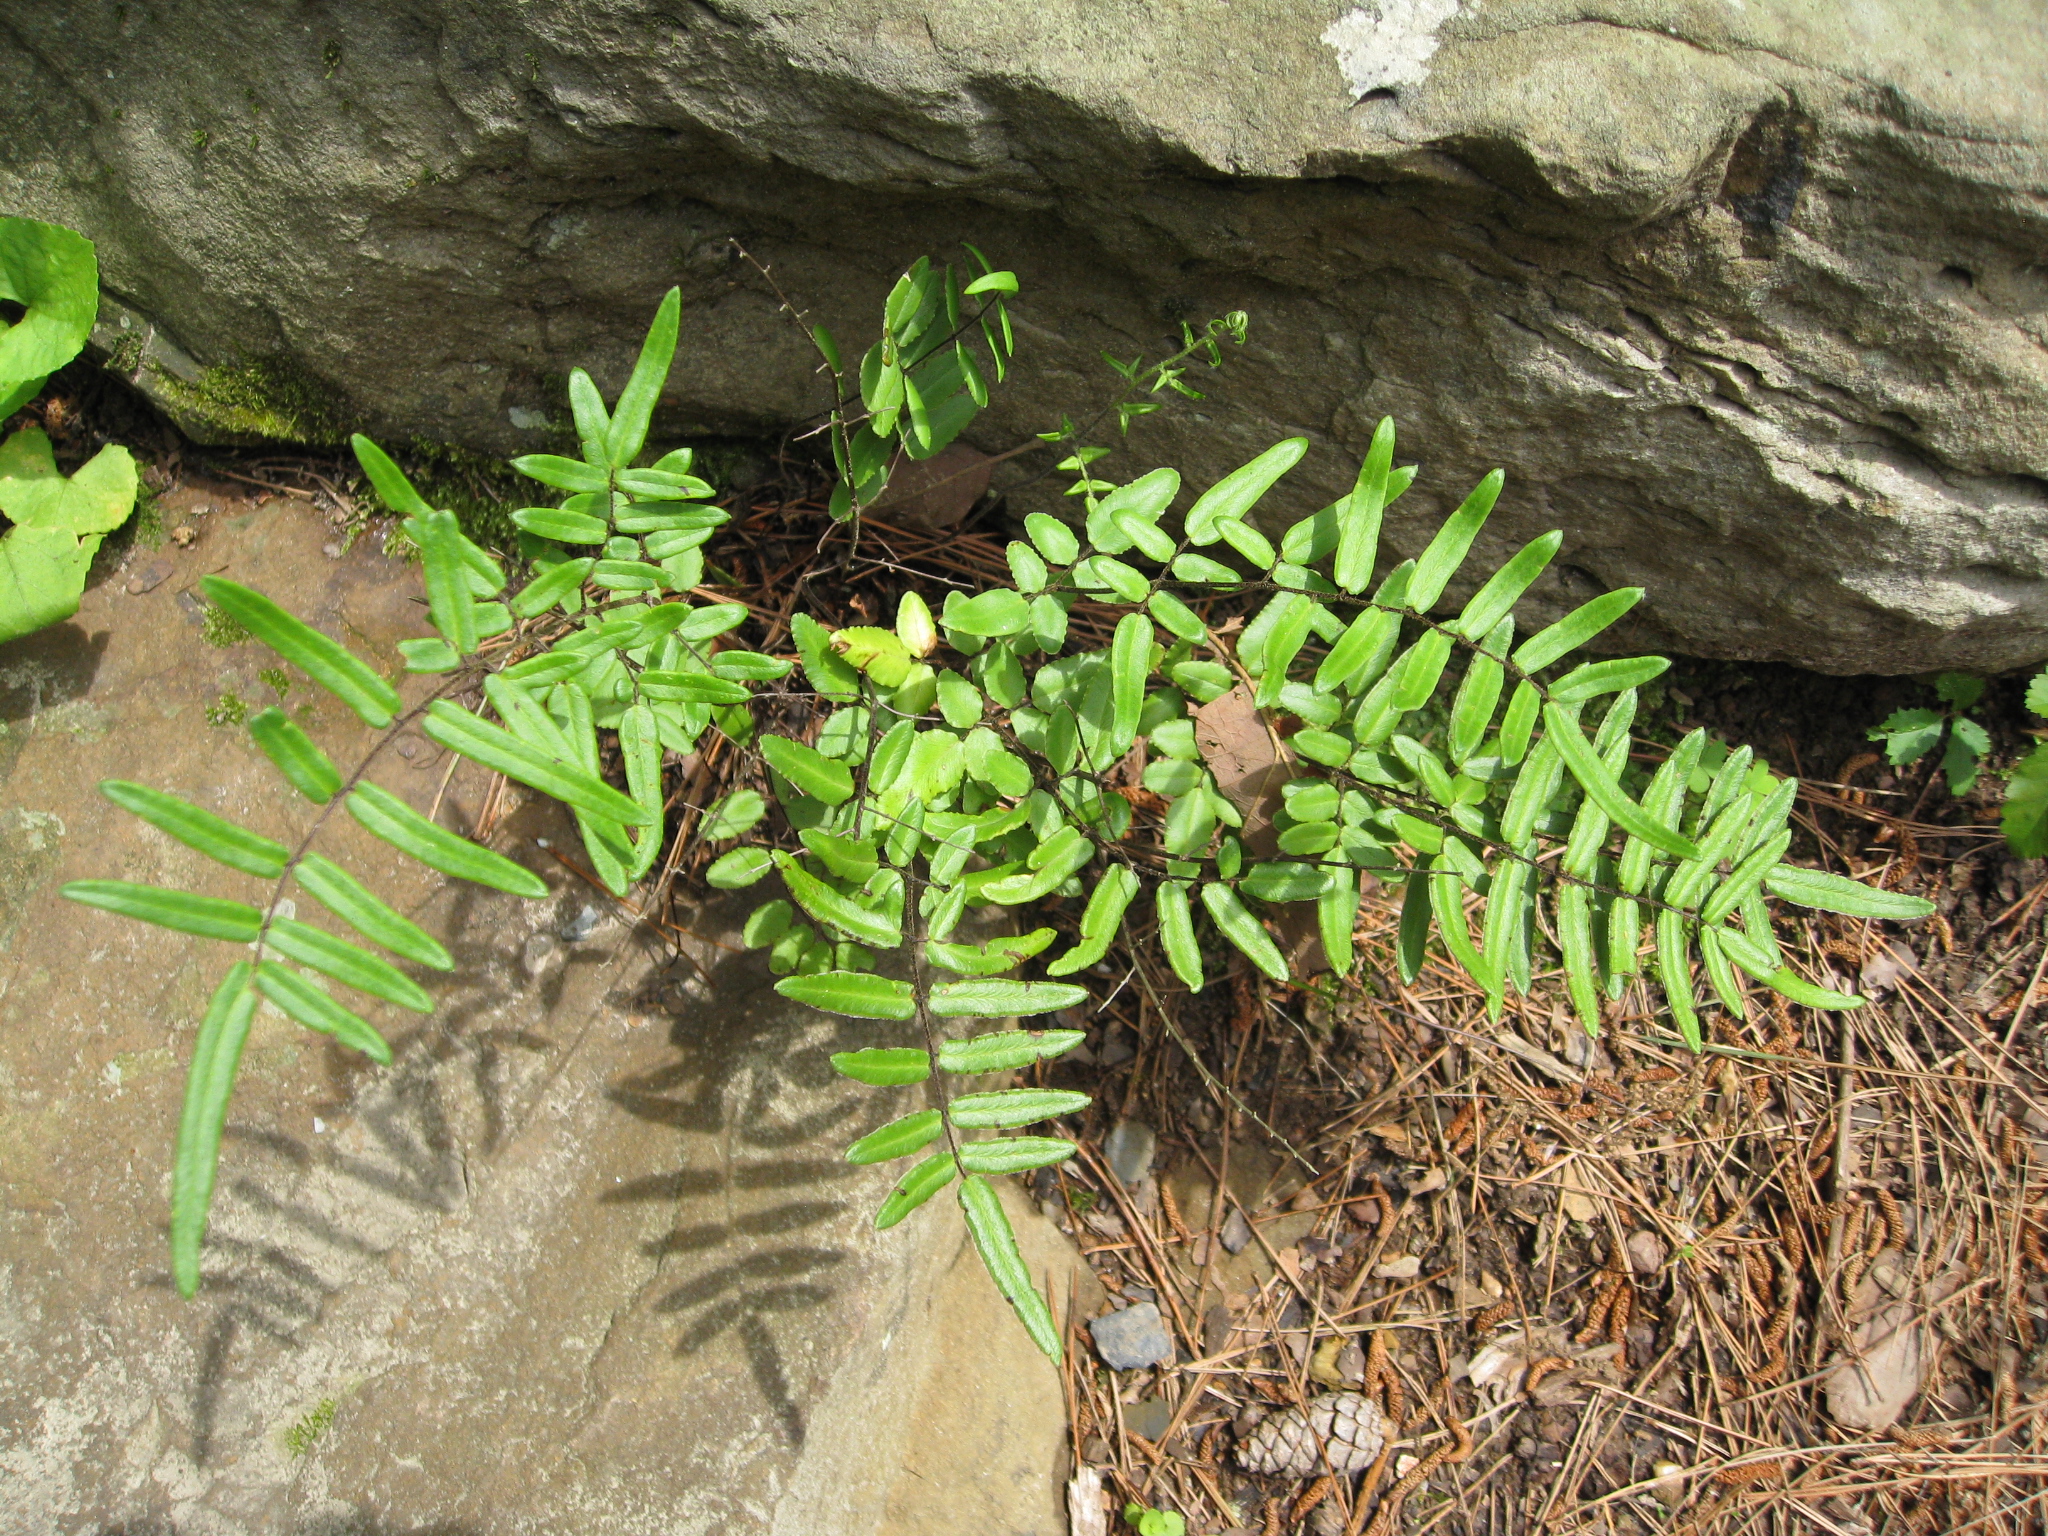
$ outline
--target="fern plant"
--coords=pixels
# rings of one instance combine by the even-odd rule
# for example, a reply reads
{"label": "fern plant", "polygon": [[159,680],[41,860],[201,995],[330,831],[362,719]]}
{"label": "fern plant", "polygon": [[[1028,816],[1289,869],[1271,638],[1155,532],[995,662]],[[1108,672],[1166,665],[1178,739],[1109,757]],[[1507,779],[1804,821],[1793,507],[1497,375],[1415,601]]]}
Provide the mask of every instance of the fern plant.
{"label": "fern plant", "polygon": [[[1456,615],[1435,616],[1502,488],[1498,471],[1479,484],[1420,553],[1376,578],[1384,513],[1413,481],[1382,421],[1350,494],[1268,537],[1252,515],[1309,444],[1289,438],[1205,489],[1173,520],[1181,477],[1164,467],[1117,485],[1076,452],[1078,524],[1036,512],[1007,551],[1013,584],[929,603],[907,592],[892,627],[831,628],[793,615],[794,660],[731,644],[746,606],[690,599],[722,513],[683,449],[635,468],[676,343],[679,297],[668,294],[622,395],[610,408],[580,369],[569,384],[581,455],[529,455],[512,463],[561,498],[514,514],[530,541],[521,585],[360,436],[356,456],[419,550],[433,634],[400,644],[408,669],[439,681],[412,707],[366,662],[249,588],[207,577],[206,596],[298,670],[387,733],[411,721],[450,751],[560,800],[574,813],[595,875],[620,896],[651,870],[665,843],[665,762],[718,732],[756,754],[770,796],[742,787],[705,811],[698,835],[723,846],[706,877],[727,890],[781,878],[744,926],[791,1000],[880,1024],[874,1045],[831,1058],[842,1075],[881,1088],[925,1084],[929,1102],[848,1148],[856,1164],[915,1158],[873,1218],[886,1229],[950,1186],[990,1274],[1048,1357],[1061,1347],[989,1179],[1071,1157],[1069,1140],[1019,1132],[1085,1107],[1086,1094],[973,1082],[1059,1056],[1082,1032],[1012,1027],[1078,1003],[1112,943],[1155,944],[1188,989],[1209,980],[1205,927],[1278,983],[1290,969],[1265,920],[1290,903],[1311,907],[1330,967],[1348,973],[1363,872],[1403,890],[1398,965],[1412,981],[1435,941],[1501,1011],[1555,951],[1586,1029],[1648,962],[1677,1028],[1698,1048],[1697,961],[1713,1002],[1741,1015],[1746,976],[1808,1007],[1857,1004],[1796,975],[1774,938],[1768,897],[1869,918],[1917,918],[1929,904],[1784,862],[1795,788],[1737,750],[1695,784],[1705,733],[1687,736],[1635,798],[1622,787],[1637,689],[1667,667],[1654,656],[1565,664],[1637,603],[1637,588],[1605,594],[1520,640],[1514,608],[1563,543],[1545,534],[1488,575]],[[255,950],[228,967],[199,1030],[177,1145],[171,1231],[175,1280],[193,1293],[226,1106],[257,999],[384,1062],[382,1036],[314,977],[417,1011],[432,1007],[419,982],[373,950],[280,912],[293,883],[373,946],[428,970],[452,965],[443,947],[312,847],[336,805],[393,846],[448,876],[535,898],[545,889],[524,867],[441,828],[363,776],[376,750],[348,775],[274,707],[247,721],[257,745],[318,812],[291,849],[155,788],[110,781],[109,798],[218,861],[269,884],[262,905],[103,879],[66,886],[73,900]],[[952,274],[921,262],[891,294],[871,387],[833,412],[842,513],[857,518],[895,447],[926,451],[986,396],[965,353]],[[1214,779],[1191,714],[1227,695],[1262,722],[1287,778],[1266,842]],[[974,944],[959,936],[967,913],[1086,896],[1073,936],[1051,923]],[[808,708],[815,728],[787,734],[759,729],[756,705]],[[1141,821],[1116,777],[1136,763],[1165,813]],[[1099,649],[1073,644],[1071,613],[1082,601],[1112,635]],[[1201,611],[1217,598],[1256,606],[1240,631],[1212,628]],[[1015,279],[986,272],[962,291],[1007,295]],[[990,318],[983,339],[1006,362],[1008,322]],[[959,1020],[999,1021],[983,1034],[950,1035]]]}

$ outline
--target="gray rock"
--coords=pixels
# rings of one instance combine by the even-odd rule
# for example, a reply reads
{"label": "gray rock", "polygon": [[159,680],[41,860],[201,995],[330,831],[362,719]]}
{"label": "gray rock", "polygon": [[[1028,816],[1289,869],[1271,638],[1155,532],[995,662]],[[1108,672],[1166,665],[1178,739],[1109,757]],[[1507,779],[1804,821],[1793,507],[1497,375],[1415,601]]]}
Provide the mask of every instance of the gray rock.
{"label": "gray rock", "polygon": [[1155,1131],[1143,1121],[1119,1120],[1103,1143],[1104,1155],[1111,1169],[1126,1186],[1136,1185],[1150,1173],[1156,1152],[1157,1140]]}
{"label": "gray rock", "polygon": [[763,433],[820,406],[807,347],[727,244],[737,234],[844,344],[865,344],[893,273],[968,236],[1023,277],[1024,357],[973,444],[1000,451],[1108,396],[1097,350],[1156,350],[1182,321],[1245,307],[1255,326],[1206,406],[1146,421],[1130,469],[1175,462],[1193,489],[1282,436],[1306,432],[1315,445],[1268,511],[1296,518],[1346,489],[1377,418],[1391,412],[1426,477],[1388,518],[1390,552],[1412,554],[1443,511],[1495,464],[1510,487],[1476,553],[1484,564],[1550,526],[1567,530],[1564,555],[1532,596],[1532,618],[1616,584],[1650,592],[1615,642],[1861,672],[2010,667],[2048,654],[2048,500],[2040,453],[2048,407],[2040,270],[2048,130],[2037,0],[1845,8],[1833,0],[1594,0],[1569,8],[1547,0],[1287,0],[1206,10],[1197,26],[1172,7],[1121,12],[1108,30],[1091,0],[1002,8],[904,0],[725,0],[680,10],[648,1],[366,0],[327,22],[284,8],[26,7],[0,66],[0,205],[76,225],[98,241],[110,304],[102,348],[206,441],[373,432],[524,451],[564,440],[560,374],[579,362],[616,390],[660,291],[682,285],[687,339],[659,419],[664,433]]}
{"label": "gray rock", "polygon": [[1253,1235],[1250,1225],[1240,1210],[1233,1208],[1226,1218],[1219,1232],[1219,1238],[1224,1248],[1232,1254],[1239,1253],[1253,1241]]}
{"label": "gray rock", "polygon": [[1106,1365],[1116,1370],[1138,1369],[1172,1360],[1174,1349],[1156,1305],[1148,1300],[1091,1320],[1089,1327],[1098,1353]]}

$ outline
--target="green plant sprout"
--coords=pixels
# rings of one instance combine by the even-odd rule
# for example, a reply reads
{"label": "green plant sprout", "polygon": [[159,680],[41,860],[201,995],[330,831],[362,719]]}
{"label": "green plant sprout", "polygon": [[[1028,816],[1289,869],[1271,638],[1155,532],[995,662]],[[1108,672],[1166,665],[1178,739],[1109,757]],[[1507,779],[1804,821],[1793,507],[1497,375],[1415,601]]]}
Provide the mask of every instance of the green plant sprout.
{"label": "green plant sprout", "polygon": [[1185,1518],[1177,1512],[1151,1508],[1136,1502],[1129,1502],[1123,1512],[1123,1520],[1134,1529],[1138,1536],[1185,1536]]}
{"label": "green plant sprout", "polygon": [[[134,462],[126,448],[109,444],[69,478],[59,472],[49,440],[39,427],[24,427],[0,445],[0,511],[11,525],[0,538],[0,643],[62,621],[77,610],[91,564],[105,535],[124,523],[136,504],[139,482]],[[18,321],[0,321],[0,422],[35,398],[51,374],[75,357],[90,336],[98,309],[97,264],[93,243],[68,229],[24,218],[0,217],[0,299],[24,307]]]}
{"label": "green plant sprout", "polygon": [[1967,713],[1983,696],[1985,680],[1962,673],[1948,672],[1938,675],[1933,685],[1945,709],[1909,708],[1897,710],[1866,733],[1871,740],[1883,743],[1887,760],[1894,767],[1908,766],[1939,752],[1939,765],[1951,796],[1965,796],[1976,782],[1984,754],[1990,749],[1990,734]]}
{"label": "green plant sprout", "polygon": [[[1743,747],[1703,773],[1704,731],[1683,739],[1636,798],[1621,787],[1639,688],[1667,669],[1663,658],[1568,659],[1634,607],[1641,589],[1609,592],[1521,638],[1514,609],[1564,542],[1548,533],[1487,574],[1455,614],[1438,610],[1503,487],[1499,471],[1484,478],[1417,555],[1380,572],[1383,514],[1413,481],[1383,420],[1349,493],[1269,537],[1252,515],[1310,444],[1278,442],[1187,501],[1171,467],[1115,485],[1087,458],[1080,525],[1035,512],[1006,549],[1013,585],[902,598],[893,625],[831,629],[801,611],[789,618],[795,660],[739,644],[746,604],[695,600],[707,544],[727,520],[685,448],[639,463],[676,346],[681,295],[668,293],[622,394],[609,405],[580,368],[567,381],[580,453],[523,455],[512,466],[556,496],[512,515],[528,541],[520,582],[360,435],[355,456],[419,553],[431,632],[397,647],[429,691],[410,706],[375,667],[252,589],[209,575],[204,596],[382,735],[348,775],[279,707],[252,713],[246,725],[285,783],[319,809],[291,848],[154,787],[108,780],[109,799],[264,887],[249,903],[113,879],[67,884],[70,899],[235,946],[198,1031],[174,1157],[170,1244],[177,1288],[195,1293],[226,1108],[258,1000],[388,1065],[385,1038],[325,983],[424,1014],[433,997],[393,960],[447,972],[449,952],[313,846],[334,810],[439,873],[535,899],[548,888],[523,865],[447,831],[365,776],[401,726],[567,806],[597,879],[622,898],[663,853],[670,762],[722,735],[766,788],[736,787],[704,815],[714,888],[781,884],[743,925],[791,1000],[873,1024],[872,1043],[830,1058],[842,1076],[889,1091],[921,1085],[926,1104],[852,1143],[854,1164],[913,1160],[873,1217],[885,1229],[951,1188],[985,1267],[1046,1356],[1061,1358],[1059,1328],[1031,1280],[991,1179],[1065,1161],[1074,1143],[1028,1130],[1087,1107],[1087,1094],[983,1083],[1072,1049],[1084,1033],[1026,1026],[1080,1002],[1111,945],[1154,946],[1189,991],[1206,985],[1220,944],[1278,983],[1292,978],[1266,920],[1306,908],[1337,977],[1355,969],[1353,931],[1366,871],[1401,892],[1399,972],[1415,980],[1433,944],[1482,986],[1494,1015],[1556,965],[1585,1028],[1597,1031],[1604,1001],[1652,984],[1687,1045],[1700,1049],[1702,1006],[1744,1015],[1749,980],[1810,1008],[1860,1005],[1801,976],[1774,936],[1770,898],[1876,920],[1923,917],[1929,903],[1786,862],[1796,781],[1768,774]],[[944,442],[986,396],[960,342],[960,297],[997,296],[977,319],[1000,376],[1013,342],[1000,302],[1016,279],[990,271],[961,290],[950,270],[920,261],[896,287],[862,371],[863,421],[833,419],[841,514],[857,517],[897,452]],[[1192,709],[1227,699],[1280,760],[1281,793],[1250,816],[1222,792],[1196,739]],[[1081,902],[1078,917],[975,943],[956,936],[969,909],[1030,911],[1057,897]],[[390,958],[282,911],[291,885]],[[1142,824],[1113,785],[1129,759],[1167,808]],[[1115,618],[1106,647],[1075,645],[1068,612],[1082,598]],[[1212,628],[1200,610],[1219,597],[1254,607],[1242,630]],[[483,641],[516,630],[510,665],[486,658]],[[803,740],[781,724],[810,711]]]}
{"label": "green plant sprout", "polygon": [[[2036,858],[2048,856],[2048,741],[2038,741],[2030,753],[2015,766],[2008,779],[2001,814],[2002,829],[2009,847],[2021,857]],[[2036,716],[2048,717],[2048,669],[2033,677],[2024,696],[2027,709]]]}

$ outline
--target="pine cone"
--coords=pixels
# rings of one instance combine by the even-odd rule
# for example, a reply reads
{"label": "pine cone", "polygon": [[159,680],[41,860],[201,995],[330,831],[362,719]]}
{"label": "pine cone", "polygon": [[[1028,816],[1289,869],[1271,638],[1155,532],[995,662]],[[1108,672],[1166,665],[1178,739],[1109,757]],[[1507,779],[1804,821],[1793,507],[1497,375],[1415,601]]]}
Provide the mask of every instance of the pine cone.
{"label": "pine cone", "polygon": [[1237,1448],[1238,1463],[1247,1471],[1309,1478],[1325,1470],[1318,1448],[1319,1436],[1331,1471],[1343,1476],[1369,1468],[1387,1439],[1387,1426],[1380,1407],[1357,1391],[1339,1391],[1318,1396],[1304,1409],[1291,1406],[1268,1415]]}

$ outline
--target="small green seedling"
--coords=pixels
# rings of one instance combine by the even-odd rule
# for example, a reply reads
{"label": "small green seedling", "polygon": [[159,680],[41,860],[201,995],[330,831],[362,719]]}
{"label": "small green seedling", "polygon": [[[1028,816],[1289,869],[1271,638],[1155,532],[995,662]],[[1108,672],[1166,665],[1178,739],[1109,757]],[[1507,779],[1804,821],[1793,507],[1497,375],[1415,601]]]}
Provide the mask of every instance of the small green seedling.
{"label": "small green seedling", "polygon": [[1184,1536],[1185,1524],[1183,1516],[1176,1512],[1150,1508],[1132,1501],[1124,1509],[1124,1520],[1142,1536]]}
{"label": "small green seedling", "polygon": [[1888,762],[1895,767],[1911,765],[1940,750],[1940,766],[1952,796],[1961,797],[1975,784],[1983,757],[1991,743],[1985,728],[1965,713],[1979,702],[1985,687],[1984,679],[1949,671],[1938,676],[1933,686],[1946,707],[1899,709],[1867,732],[1869,739],[1883,743]]}

